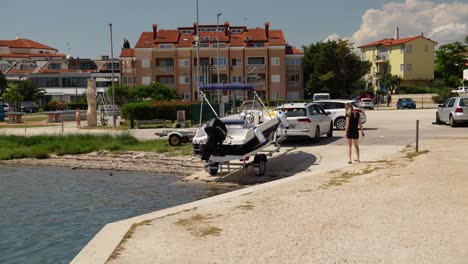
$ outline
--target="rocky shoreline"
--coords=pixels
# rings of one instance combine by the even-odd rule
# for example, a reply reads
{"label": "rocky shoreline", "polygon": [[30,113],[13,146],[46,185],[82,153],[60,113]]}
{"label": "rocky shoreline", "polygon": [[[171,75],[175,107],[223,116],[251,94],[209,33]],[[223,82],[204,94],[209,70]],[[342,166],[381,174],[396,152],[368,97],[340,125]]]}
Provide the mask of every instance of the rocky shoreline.
{"label": "rocky shoreline", "polygon": [[66,167],[72,169],[95,169],[125,171],[146,172],[160,174],[165,174],[174,175],[180,177],[185,177],[203,169],[203,162],[198,158],[191,156],[173,156],[164,154],[149,152],[136,152],[113,153],[105,151],[99,151],[87,154],[58,156],[54,155],[46,159],[35,159],[29,158],[0,161],[0,164],[11,165],[46,166],[51,166]]}

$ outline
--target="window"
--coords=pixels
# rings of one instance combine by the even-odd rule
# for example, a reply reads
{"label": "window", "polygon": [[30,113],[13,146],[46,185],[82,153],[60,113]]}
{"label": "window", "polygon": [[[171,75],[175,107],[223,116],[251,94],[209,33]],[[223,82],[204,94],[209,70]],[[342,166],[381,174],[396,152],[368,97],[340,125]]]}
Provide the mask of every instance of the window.
{"label": "window", "polygon": [[300,80],[300,74],[296,73],[298,74],[291,74],[287,75],[287,81],[290,82],[299,82]]}
{"label": "window", "polygon": [[289,65],[301,65],[301,59],[299,58],[286,58],[286,64]]}
{"label": "window", "polygon": [[400,72],[404,72],[405,66],[404,68],[405,65],[404,64],[400,64]]}
{"label": "window", "polygon": [[308,107],[309,113],[311,115],[316,115],[320,114],[319,110],[314,106],[316,105],[312,105]]}
{"label": "window", "polygon": [[280,97],[280,93],[278,92],[273,92],[272,97],[273,100],[278,100]]}
{"label": "window", "polygon": [[182,99],[185,100],[190,100],[190,93],[185,93],[182,95]]}
{"label": "window", "polygon": [[91,69],[91,64],[89,63],[80,63],[80,70],[87,70]]}
{"label": "window", "polygon": [[232,82],[235,83],[242,83],[242,76],[232,76]]}
{"label": "window", "polygon": [[283,110],[286,114],[287,117],[297,117],[306,116],[306,109],[304,108],[283,108]]}
{"label": "window", "polygon": [[83,77],[68,77],[66,78],[62,78],[62,87],[87,87],[87,79],[89,78]]}
{"label": "window", "polygon": [[412,64],[407,64],[406,66],[406,70],[407,72],[411,72],[412,70]]}
{"label": "window", "polygon": [[212,65],[226,65],[227,61],[225,57],[213,57],[212,60]]}
{"label": "window", "polygon": [[119,67],[119,63],[108,63],[107,66],[108,69],[113,69],[117,70],[121,67]]}
{"label": "window", "polygon": [[400,44],[400,54],[403,54],[404,52],[405,47],[403,43],[401,46]]}
{"label": "window", "polygon": [[265,63],[265,58],[263,57],[249,57],[248,60],[248,64],[251,65],[264,65]]}
{"label": "window", "polygon": [[201,43],[200,42],[199,47],[204,48],[209,48],[210,44],[208,43]]}
{"label": "window", "polygon": [[262,42],[255,42],[251,43],[251,46],[256,47],[263,47],[264,45],[264,43]]}
{"label": "window", "polygon": [[179,67],[189,67],[190,65],[190,60],[188,59],[179,59]]}
{"label": "window", "polygon": [[179,83],[182,84],[189,84],[190,82],[190,76],[179,76]]}
{"label": "window", "polygon": [[226,48],[226,44],[224,43],[219,43],[219,46],[218,43],[213,43],[212,46],[214,48],[219,48],[217,47],[222,48]]}
{"label": "window", "polygon": [[134,85],[136,82],[136,77],[123,77],[122,80],[124,84]]}
{"label": "window", "polygon": [[149,68],[150,66],[150,61],[148,60],[141,60],[141,67],[144,68]]}
{"label": "window", "polygon": [[173,44],[161,44],[160,43],[159,48],[164,49],[166,49],[173,48]]}
{"label": "window", "polygon": [[453,107],[455,102],[455,99],[454,98],[450,100],[448,104],[448,107]]}
{"label": "window", "polygon": [[258,77],[258,76],[254,74],[252,75],[248,75],[247,77],[247,81],[248,83],[252,83],[257,81]]}
{"label": "window", "polygon": [[63,66],[59,63],[53,63],[49,65],[48,68],[48,69],[55,70],[59,70],[63,67],[60,66]]}
{"label": "window", "polygon": [[145,85],[149,85],[151,82],[151,77],[142,77],[142,84]]}
{"label": "window", "polygon": [[406,50],[407,53],[412,53],[412,45],[407,45]]}
{"label": "window", "polygon": [[271,75],[271,82],[274,83],[279,83],[280,81],[280,75]]}
{"label": "window", "polygon": [[242,65],[242,60],[237,58],[233,58],[231,63],[233,67],[234,66]]}
{"label": "window", "polygon": [[274,65],[280,65],[280,57],[272,57],[271,60],[271,64]]}
{"label": "window", "polygon": [[238,33],[242,33],[243,31],[243,29],[236,28],[232,28],[234,29],[231,29],[231,33],[238,34]]}

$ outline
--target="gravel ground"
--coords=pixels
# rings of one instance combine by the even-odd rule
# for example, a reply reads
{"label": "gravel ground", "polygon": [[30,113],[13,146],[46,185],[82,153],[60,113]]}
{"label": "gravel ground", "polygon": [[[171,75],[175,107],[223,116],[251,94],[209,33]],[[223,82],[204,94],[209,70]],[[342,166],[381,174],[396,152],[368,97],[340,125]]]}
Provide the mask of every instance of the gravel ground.
{"label": "gravel ground", "polygon": [[307,177],[227,200],[171,215],[140,224],[128,234],[129,238],[124,241],[108,262],[113,264],[118,263],[468,263],[468,177],[467,168],[468,152],[464,146],[468,146],[468,139],[460,139],[445,139],[424,141],[423,147],[429,151],[413,158],[409,150],[399,153],[386,160],[371,160],[312,177]]}

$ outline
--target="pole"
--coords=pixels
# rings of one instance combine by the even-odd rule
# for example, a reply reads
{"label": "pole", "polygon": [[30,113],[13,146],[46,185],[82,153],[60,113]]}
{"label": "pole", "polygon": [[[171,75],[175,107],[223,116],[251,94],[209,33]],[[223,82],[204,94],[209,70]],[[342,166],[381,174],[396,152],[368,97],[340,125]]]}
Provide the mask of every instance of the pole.
{"label": "pole", "polygon": [[419,146],[419,120],[416,120],[416,152],[418,152]]}
{"label": "pole", "polygon": [[[218,13],[217,16],[217,29],[216,27],[217,35],[217,66],[216,64],[217,70],[217,84],[221,83],[220,82],[219,64],[220,63],[219,50],[219,18],[222,14],[223,13]],[[219,105],[221,101],[220,92],[222,91],[218,90],[218,103]]]}
{"label": "pole", "polygon": [[[200,97],[200,92],[199,67],[200,63],[199,50],[199,40],[200,42],[199,35],[199,7],[198,0],[196,0],[196,34],[195,39],[197,47],[197,63],[196,67],[197,87],[197,96]],[[199,98],[199,100],[204,100],[201,98]]]}
{"label": "pole", "polygon": [[111,66],[112,64],[111,71],[111,79],[112,97],[112,108],[113,114],[112,112],[113,120],[113,129],[116,129],[116,121],[115,106],[115,102],[114,83],[114,69],[113,62],[114,64],[113,47],[112,26],[111,22],[109,25],[110,31],[110,37],[111,55]]}
{"label": "pole", "polygon": [[75,84],[75,105],[77,102],[77,87]]}

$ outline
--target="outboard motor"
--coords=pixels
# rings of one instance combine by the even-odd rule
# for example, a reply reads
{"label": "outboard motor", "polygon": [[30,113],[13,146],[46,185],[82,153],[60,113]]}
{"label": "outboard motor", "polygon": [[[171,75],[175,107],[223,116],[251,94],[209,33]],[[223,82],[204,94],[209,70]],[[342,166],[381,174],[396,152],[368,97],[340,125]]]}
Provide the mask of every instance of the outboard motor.
{"label": "outboard motor", "polygon": [[226,138],[227,133],[227,129],[225,124],[221,120],[217,118],[212,118],[207,124],[204,129],[207,135],[207,141],[201,150],[202,157],[200,158],[203,160],[208,160],[210,156],[214,154],[216,155],[218,146],[222,144]]}

